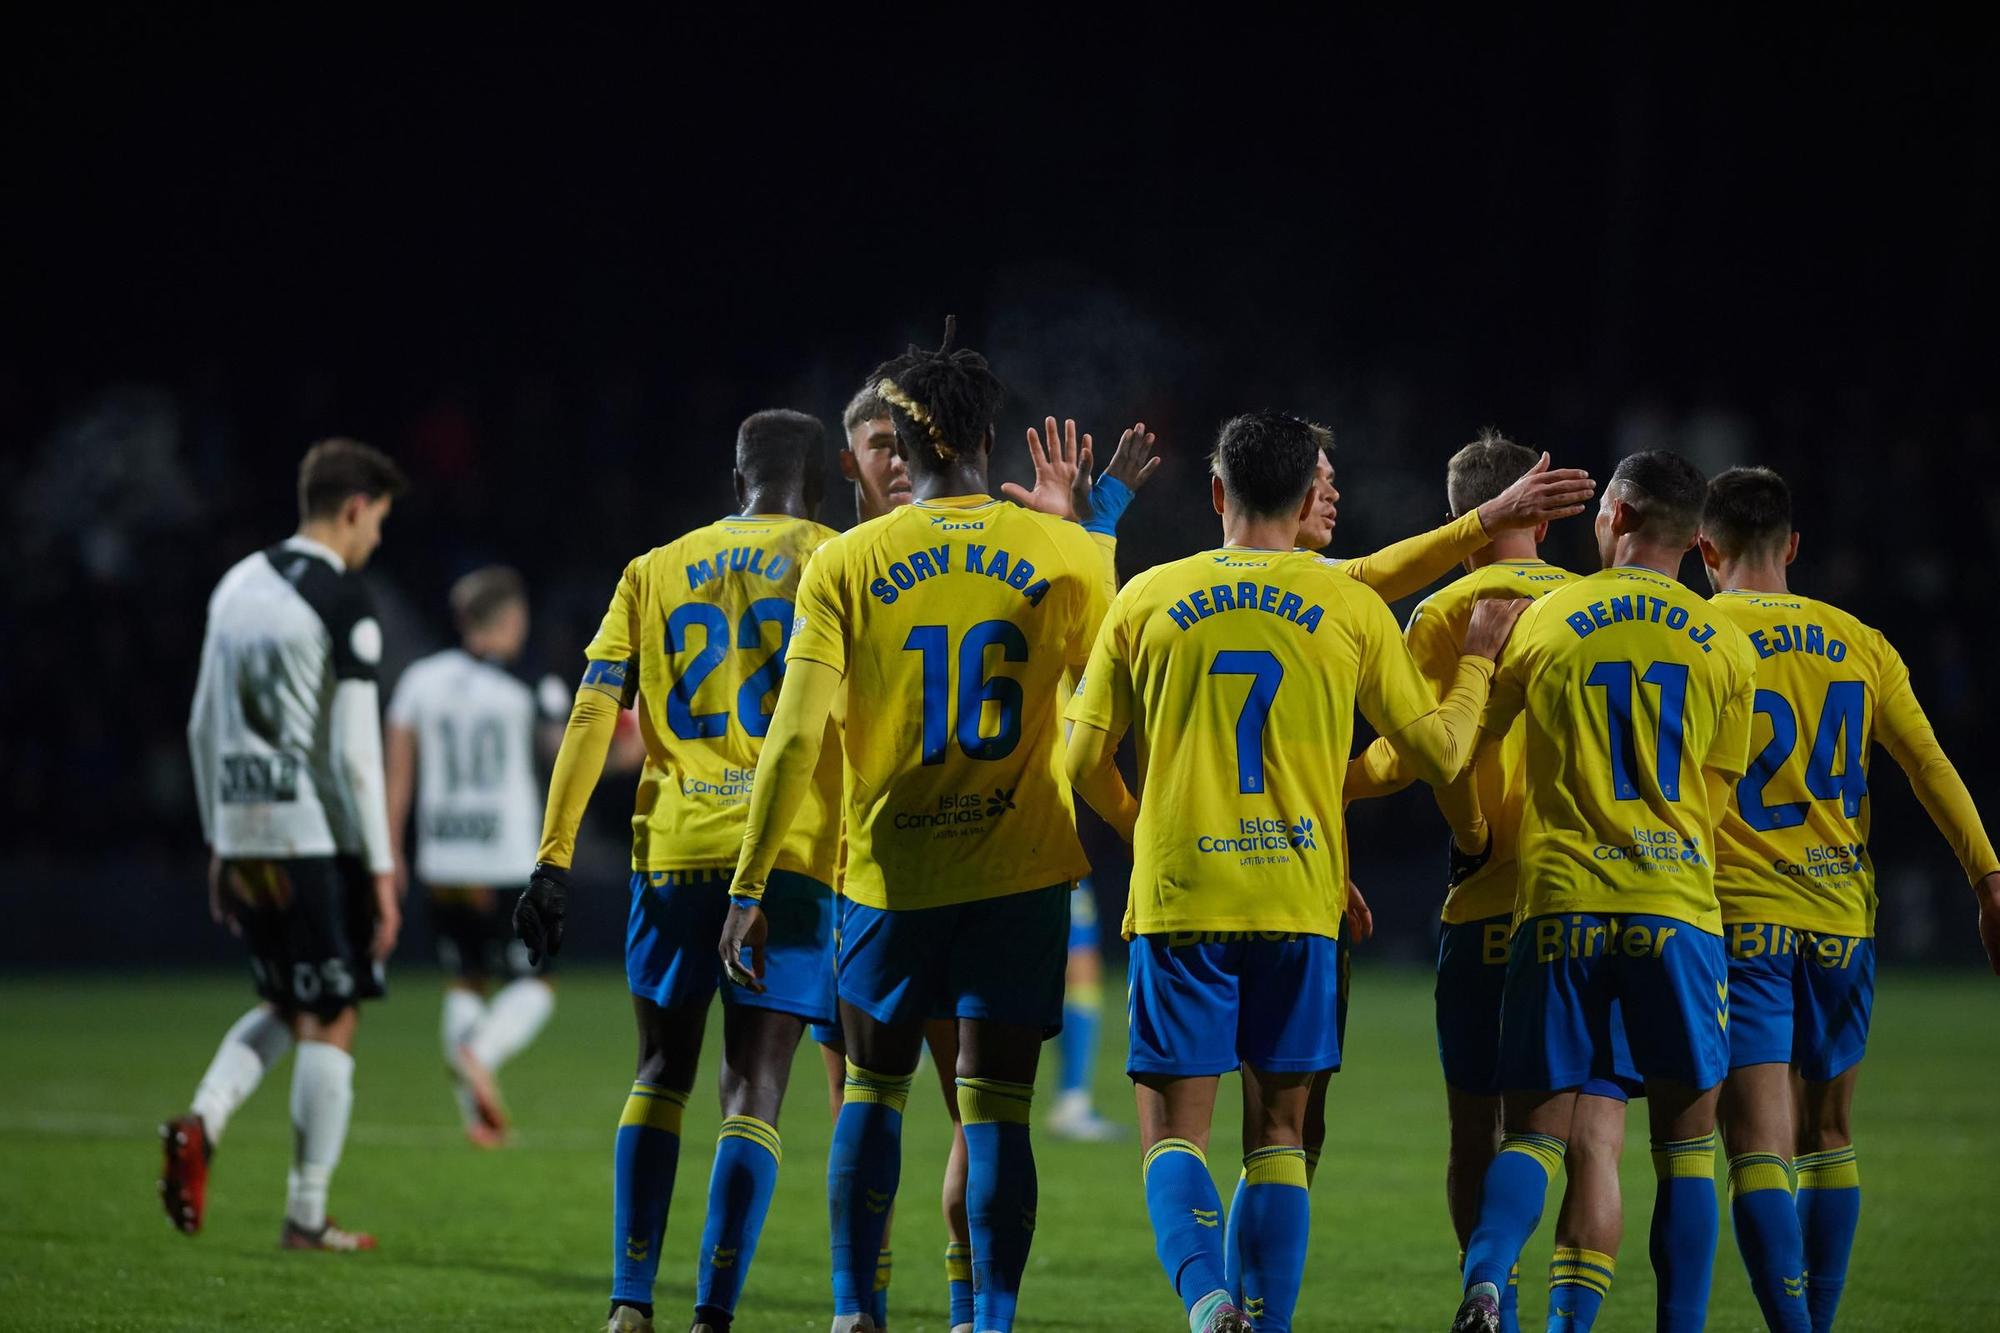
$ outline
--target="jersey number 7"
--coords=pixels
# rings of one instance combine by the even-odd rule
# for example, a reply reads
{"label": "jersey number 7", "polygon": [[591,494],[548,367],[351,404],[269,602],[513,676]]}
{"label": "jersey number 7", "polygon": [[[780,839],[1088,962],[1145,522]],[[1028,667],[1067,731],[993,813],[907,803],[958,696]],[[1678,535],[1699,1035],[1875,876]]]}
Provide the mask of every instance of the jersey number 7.
{"label": "jersey number 7", "polygon": [[1246,675],[1252,678],[1236,727],[1237,762],[1239,793],[1257,794],[1265,791],[1265,734],[1269,715],[1284,674],[1283,665],[1272,652],[1265,650],[1224,650],[1217,652],[1209,670],[1210,675]]}

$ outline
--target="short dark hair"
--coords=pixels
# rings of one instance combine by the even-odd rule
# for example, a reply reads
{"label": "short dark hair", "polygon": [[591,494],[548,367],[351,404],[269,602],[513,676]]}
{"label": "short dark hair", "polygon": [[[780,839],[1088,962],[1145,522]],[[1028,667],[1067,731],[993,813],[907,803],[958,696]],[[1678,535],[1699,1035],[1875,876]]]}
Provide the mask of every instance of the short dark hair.
{"label": "short dark hair", "polygon": [[736,467],[751,488],[787,488],[795,486],[810,493],[819,481],[823,465],[822,451],[825,433],[823,423],[812,415],[788,409],[769,409],[752,414],[740,424],[735,451]]}
{"label": "short dark hair", "polygon": [[933,352],[910,346],[903,356],[882,364],[869,377],[869,382],[891,408],[890,415],[913,468],[934,473],[963,454],[976,451],[990,434],[1005,391],[984,357],[971,349],[951,350],[956,318],[948,316],[943,343]]}
{"label": "short dark hair", "polygon": [[381,451],[349,438],[330,438],[310,446],[301,462],[298,477],[298,498],[301,521],[333,517],[350,497],[361,494],[371,500],[403,494],[408,481],[398,466]]}
{"label": "short dark hair", "polygon": [[1707,491],[1706,480],[1699,468],[1685,457],[1668,450],[1650,450],[1629,455],[1618,463],[1606,492],[1622,487],[1625,493],[1617,497],[1639,510],[1644,534],[1658,541],[1680,544],[1691,542],[1698,531]]}
{"label": "short dark hair", "polygon": [[1726,556],[1735,557],[1784,545],[1793,530],[1791,498],[1787,484],[1779,474],[1765,467],[1732,467],[1710,481],[1701,513],[1701,531]]}
{"label": "short dark hair", "polygon": [[448,601],[461,633],[476,630],[488,624],[508,605],[527,602],[527,589],[522,577],[513,567],[494,565],[473,570],[456,580],[449,591]]}
{"label": "short dark hair", "polygon": [[1247,511],[1262,516],[1280,516],[1296,510],[1312,486],[1325,430],[1291,414],[1260,410],[1232,417],[1222,425],[1211,459],[1211,471],[1222,481],[1227,497]]}
{"label": "short dark hair", "polygon": [[1477,438],[1457,451],[1448,462],[1447,479],[1448,501],[1453,514],[1462,515],[1495,498],[1536,465],[1540,456],[1536,451],[1507,438],[1492,427],[1481,429]]}
{"label": "short dark hair", "polygon": [[881,394],[875,382],[871,380],[860,389],[849,401],[844,410],[842,420],[844,433],[850,434],[856,427],[874,420],[891,417],[891,406]]}

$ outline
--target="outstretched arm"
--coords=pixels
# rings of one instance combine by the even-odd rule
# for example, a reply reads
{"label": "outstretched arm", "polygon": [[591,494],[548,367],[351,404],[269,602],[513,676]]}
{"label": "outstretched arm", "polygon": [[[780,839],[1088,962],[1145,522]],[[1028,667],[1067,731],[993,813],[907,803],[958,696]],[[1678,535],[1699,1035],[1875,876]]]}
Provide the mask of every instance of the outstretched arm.
{"label": "outstretched arm", "polygon": [[1375,553],[1346,563],[1343,568],[1349,575],[1376,590],[1383,600],[1392,602],[1416,592],[1444,575],[1502,531],[1526,529],[1581,512],[1594,492],[1594,483],[1582,469],[1551,469],[1549,455],[1544,452],[1537,464],[1498,496],[1446,525],[1390,545]]}

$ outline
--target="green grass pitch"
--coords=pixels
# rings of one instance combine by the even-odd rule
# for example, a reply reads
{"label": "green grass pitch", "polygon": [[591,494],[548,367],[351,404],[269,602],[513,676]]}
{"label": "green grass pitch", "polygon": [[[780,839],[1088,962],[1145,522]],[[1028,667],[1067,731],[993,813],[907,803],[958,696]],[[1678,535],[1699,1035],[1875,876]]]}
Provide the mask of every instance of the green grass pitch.
{"label": "green grass pitch", "polygon": [[[232,1123],[212,1179],[208,1230],[194,1241],[171,1232],[155,1202],[156,1120],[183,1108],[219,1034],[248,1002],[247,984],[235,977],[8,978],[0,992],[0,1328],[48,1330],[586,1330],[601,1326],[608,1265],[611,1139],[631,1067],[631,1026],[620,978],[607,972],[565,976],[557,1016],[540,1042],[505,1072],[520,1145],[489,1155],[462,1143],[435,1047],[437,976],[412,965],[363,1023],[353,1133],[333,1191],[336,1216],[379,1234],[383,1249],[368,1256],[282,1254],[275,1246],[289,1141],[286,1064]],[[1882,978],[1873,1046],[1857,1109],[1866,1206],[1841,1324],[1857,1330],[1965,1329],[1991,1320],[1989,1297],[1965,1281],[1987,1270],[2000,1216],[2000,1025],[1992,1021],[1996,981],[1970,974],[1888,973]],[[1355,982],[1347,1070],[1334,1085],[1330,1142],[1318,1176],[1301,1329],[1443,1329],[1454,1305],[1454,1246],[1442,1202],[1443,1105],[1431,1038],[1427,976],[1363,966]],[[1040,1224],[1021,1311],[1024,1329],[1174,1331],[1185,1323],[1153,1258],[1133,1145],[1079,1146],[1039,1140]],[[818,1054],[802,1045],[783,1124],[787,1161],[738,1324],[739,1329],[825,1329],[828,1319],[823,1175],[828,1126]],[[897,1333],[944,1333],[943,1232],[935,1200],[946,1135],[935,1080],[924,1069],[907,1119],[891,1313]],[[717,1114],[708,1070],[688,1118],[659,1294],[662,1330],[685,1328]],[[1654,1288],[1645,1250],[1652,1181],[1641,1114],[1635,1113],[1626,1163],[1627,1225],[1617,1280],[1600,1329],[1650,1329]],[[1760,1327],[1724,1215],[1711,1329]],[[1541,1327],[1550,1236],[1548,1222],[1523,1257],[1523,1327]],[[1117,1022],[1109,1023],[1098,1085],[1104,1107],[1130,1122]],[[1217,1123],[1211,1159],[1226,1196],[1236,1172],[1234,1109]]]}

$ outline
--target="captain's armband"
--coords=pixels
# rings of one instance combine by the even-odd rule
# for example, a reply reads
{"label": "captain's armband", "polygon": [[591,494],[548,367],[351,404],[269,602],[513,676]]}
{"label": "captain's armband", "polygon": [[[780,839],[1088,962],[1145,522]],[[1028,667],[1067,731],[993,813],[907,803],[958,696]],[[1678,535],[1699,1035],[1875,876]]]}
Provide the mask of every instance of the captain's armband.
{"label": "captain's armband", "polygon": [[578,688],[596,690],[617,700],[621,709],[630,707],[636,699],[638,687],[638,664],[634,658],[618,661],[589,660]]}

